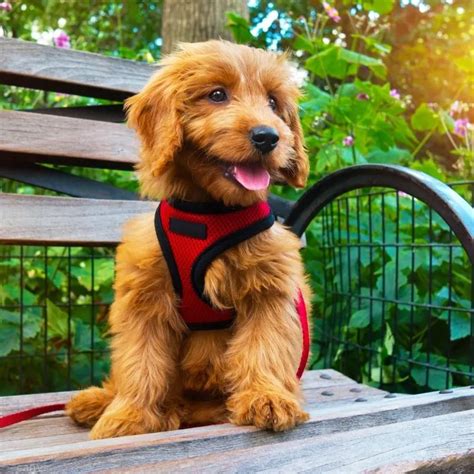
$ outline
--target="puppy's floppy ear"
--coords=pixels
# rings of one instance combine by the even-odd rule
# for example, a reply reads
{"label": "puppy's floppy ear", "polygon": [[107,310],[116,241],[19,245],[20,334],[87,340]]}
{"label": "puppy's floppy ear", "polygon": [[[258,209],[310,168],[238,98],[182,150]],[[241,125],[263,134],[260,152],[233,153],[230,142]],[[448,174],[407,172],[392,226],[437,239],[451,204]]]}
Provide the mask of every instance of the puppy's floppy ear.
{"label": "puppy's floppy ear", "polygon": [[289,165],[281,171],[288,183],[293,186],[299,188],[305,187],[309,173],[309,161],[304,146],[304,140],[303,133],[298,114],[298,107],[294,102],[286,108],[286,120],[293,134],[294,142],[293,146],[294,154],[290,161]]}
{"label": "puppy's floppy ear", "polygon": [[128,99],[125,104],[128,124],[136,130],[142,141],[142,159],[149,162],[143,164],[148,167],[153,176],[160,176],[173,159],[176,153],[182,147],[183,134],[175,86],[172,72],[165,67],[156,73],[140,93]]}

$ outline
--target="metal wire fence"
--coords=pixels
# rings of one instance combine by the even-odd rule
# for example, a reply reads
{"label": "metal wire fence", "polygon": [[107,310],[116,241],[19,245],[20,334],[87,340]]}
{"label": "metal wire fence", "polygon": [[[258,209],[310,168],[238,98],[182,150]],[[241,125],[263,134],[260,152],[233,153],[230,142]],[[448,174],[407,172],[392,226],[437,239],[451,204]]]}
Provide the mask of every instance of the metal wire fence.
{"label": "metal wire fence", "polygon": [[0,394],[11,394],[66,390],[100,382],[109,370],[107,335],[107,311],[113,298],[112,287],[114,272],[114,249],[70,247],[2,246],[0,250]]}
{"label": "metal wire fence", "polygon": [[[329,204],[307,230],[304,257],[315,291],[313,322],[312,368],[333,367],[359,381],[394,391],[412,393],[474,383],[474,284],[473,269],[464,250],[443,220],[425,204],[405,194],[385,189],[368,189],[347,194]],[[0,247],[0,395],[73,389],[100,382],[109,371],[107,320],[108,309],[113,299],[114,249],[99,248],[4,245]],[[474,183],[458,183],[454,188],[473,203]]]}
{"label": "metal wire fence", "polygon": [[[473,268],[465,251],[447,225],[431,208],[411,196],[391,190],[370,189],[350,193],[329,204],[312,224],[307,233],[306,263],[315,283],[316,299],[314,321],[313,368],[333,367],[359,381],[394,391],[412,393],[469,384],[474,381],[474,287]],[[472,203],[474,183],[464,182],[452,186]]]}

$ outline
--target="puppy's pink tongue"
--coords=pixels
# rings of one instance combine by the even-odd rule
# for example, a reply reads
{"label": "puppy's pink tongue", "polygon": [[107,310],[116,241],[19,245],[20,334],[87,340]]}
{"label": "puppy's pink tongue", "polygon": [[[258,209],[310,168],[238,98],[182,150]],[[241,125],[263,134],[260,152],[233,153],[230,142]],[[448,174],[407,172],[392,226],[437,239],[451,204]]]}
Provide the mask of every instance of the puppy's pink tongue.
{"label": "puppy's pink tongue", "polygon": [[262,166],[256,165],[242,165],[235,165],[233,170],[234,178],[244,187],[249,190],[263,190],[268,188],[270,181],[270,176],[267,170],[265,170]]}

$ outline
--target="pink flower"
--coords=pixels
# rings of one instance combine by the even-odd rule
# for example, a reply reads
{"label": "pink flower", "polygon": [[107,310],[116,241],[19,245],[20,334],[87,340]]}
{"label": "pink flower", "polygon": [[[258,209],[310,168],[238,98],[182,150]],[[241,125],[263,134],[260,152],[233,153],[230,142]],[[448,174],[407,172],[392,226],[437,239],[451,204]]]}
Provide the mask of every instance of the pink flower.
{"label": "pink flower", "polygon": [[390,96],[395,99],[400,100],[401,97],[399,91],[397,89],[394,89],[390,90]]}
{"label": "pink flower", "polygon": [[452,103],[449,113],[452,117],[453,116],[457,114],[460,114],[468,110],[469,110],[469,106],[466,104],[460,101],[457,100]]}
{"label": "pink flower", "polygon": [[338,23],[340,22],[341,18],[337,9],[333,7],[326,2],[323,2],[323,6],[325,11],[329,17],[330,18],[335,22]]}
{"label": "pink flower", "polygon": [[8,2],[1,2],[0,5],[0,10],[6,11],[9,12],[12,10],[12,5]]}
{"label": "pink flower", "polygon": [[471,128],[471,124],[470,124],[468,119],[459,119],[454,122],[454,134],[455,134],[461,137],[465,137],[467,133],[467,131]]}
{"label": "pink flower", "polygon": [[369,98],[368,94],[364,93],[358,93],[356,97],[357,99],[362,101],[363,100],[369,100]]}
{"label": "pink flower", "polygon": [[347,135],[343,140],[343,145],[347,147],[353,146],[354,142],[354,137],[350,135]]}
{"label": "pink flower", "polygon": [[53,37],[54,45],[59,48],[69,49],[71,45],[70,44],[70,39],[66,32],[62,30],[58,29],[59,30],[56,30]]}

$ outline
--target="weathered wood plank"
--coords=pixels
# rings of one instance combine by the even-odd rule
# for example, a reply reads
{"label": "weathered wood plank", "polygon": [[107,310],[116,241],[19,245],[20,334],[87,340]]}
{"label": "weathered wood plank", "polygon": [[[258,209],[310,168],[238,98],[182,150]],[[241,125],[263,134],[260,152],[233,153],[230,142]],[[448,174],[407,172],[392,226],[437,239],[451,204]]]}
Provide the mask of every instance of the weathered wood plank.
{"label": "weathered wood plank", "polygon": [[[285,466],[286,458],[294,459],[287,449],[304,444],[309,439],[317,445],[313,448],[307,447],[305,456],[311,453],[310,462],[325,462],[337,455],[346,463],[345,449],[357,440],[358,452],[361,457],[366,453],[365,438],[368,444],[367,449],[372,450],[376,439],[384,437],[386,433],[390,433],[406,446],[411,444],[404,436],[412,429],[405,425],[417,419],[418,426],[427,427],[426,433],[413,436],[429,438],[430,432],[443,426],[456,424],[456,429],[447,434],[446,440],[436,439],[438,443],[463,441],[458,446],[464,446],[464,440],[472,443],[473,429],[470,434],[471,438],[466,440],[466,429],[473,420],[474,392],[469,389],[458,389],[449,394],[436,393],[382,400],[365,404],[351,404],[344,407],[327,406],[311,411],[311,421],[286,433],[271,433],[257,430],[252,427],[236,427],[228,424],[168,432],[96,441],[90,441],[46,447],[39,447],[0,454],[0,464],[3,468],[28,469],[40,472],[63,469],[70,469],[76,472],[94,471],[115,468],[129,469],[157,462],[177,462],[172,466],[178,468],[187,461],[183,458],[199,460],[204,468],[212,467],[216,454],[224,469],[227,463],[242,450],[251,449],[261,454],[260,449],[269,454],[280,453],[282,457],[277,459]],[[333,436],[342,436],[343,440],[325,445]],[[443,423],[433,423],[431,419],[447,416]],[[8,427],[2,434],[8,440]],[[366,435],[362,430],[376,430]],[[206,457],[211,457],[212,464],[205,464],[210,460]],[[457,437],[450,438],[455,432]]]}
{"label": "weathered wood plank", "polygon": [[122,100],[138,92],[144,85],[157,67],[143,63],[78,51],[62,49],[14,39],[0,38],[0,83],[85,96],[115,100]]}
{"label": "weathered wood plank", "polygon": [[103,472],[131,472],[135,471],[148,472],[156,471],[165,472],[328,472],[365,472],[369,470],[380,469],[393,464],[410,461],[415,466],[454,455],[471,457],[474,443],[474,430],[465,427],[474,425],[474,409],[470,411],[433,417],[427,420],[418,420],[330,435],[324,437],[318,436],[267,446],[252,447],[218,453],[201,454],[194,457],[187,456],[173,461],[160,461],[159,457],[143,459],[136,469],[131,469],[117,463],[116,458],[112,466],[104,467]]}
{"label": "weathered wood plank", "polygon": [[0,111],[0,158],[7,159],[18,159],[51,163],[73,164],[80,166],[91,166],[124,169],[131,169],[138,160],[138,141],[133,131],[122,124],[111,123],[14,111]]}
{"label": "weathered wood plank", "polygon": [[0,161],[0,177],[3,177],[71,196],[78,197],[98,199],[133,200],[139,200],[139,196],[135,193],[130,191],[118,188],[109,184],[78,176],[67,173],[47,167],[31,163],[8,164]]}
{"label": "weathered wood plank", "polygon": [[0,416],[8,414],[17,411],[25,410],[36,407],[36,406],[52,404],[64,403],[70,399],[78,391],[65,391],[61,392],[40,393],[24,395],[8,396],[0,397]]}
{"label": "weathered wood plank", "polygon": [[121,240],[121,227],[127,219],[141,213],[151,212],[156,209],[157,203],[146,201],[135,201],[105,200],[40,196],[28,196],[9,194],[0,194],[0,243],[11,243],[50,244],[57,245],[66,244],[89,245],[115,245]]}
{"label": "weathered wood plank", "polygon": [[44,447],[42,448],[58,445],[75,444],[73,443],[84,442],[88,440],[89,429],[75,425],[71,420],[64,416],[43,418],[45,417],[41,417],[23,422],[20,424],[9,427],[7,433],[3,435],[0,429],[0,452],[14,451],[37,448],[39,446]]}

